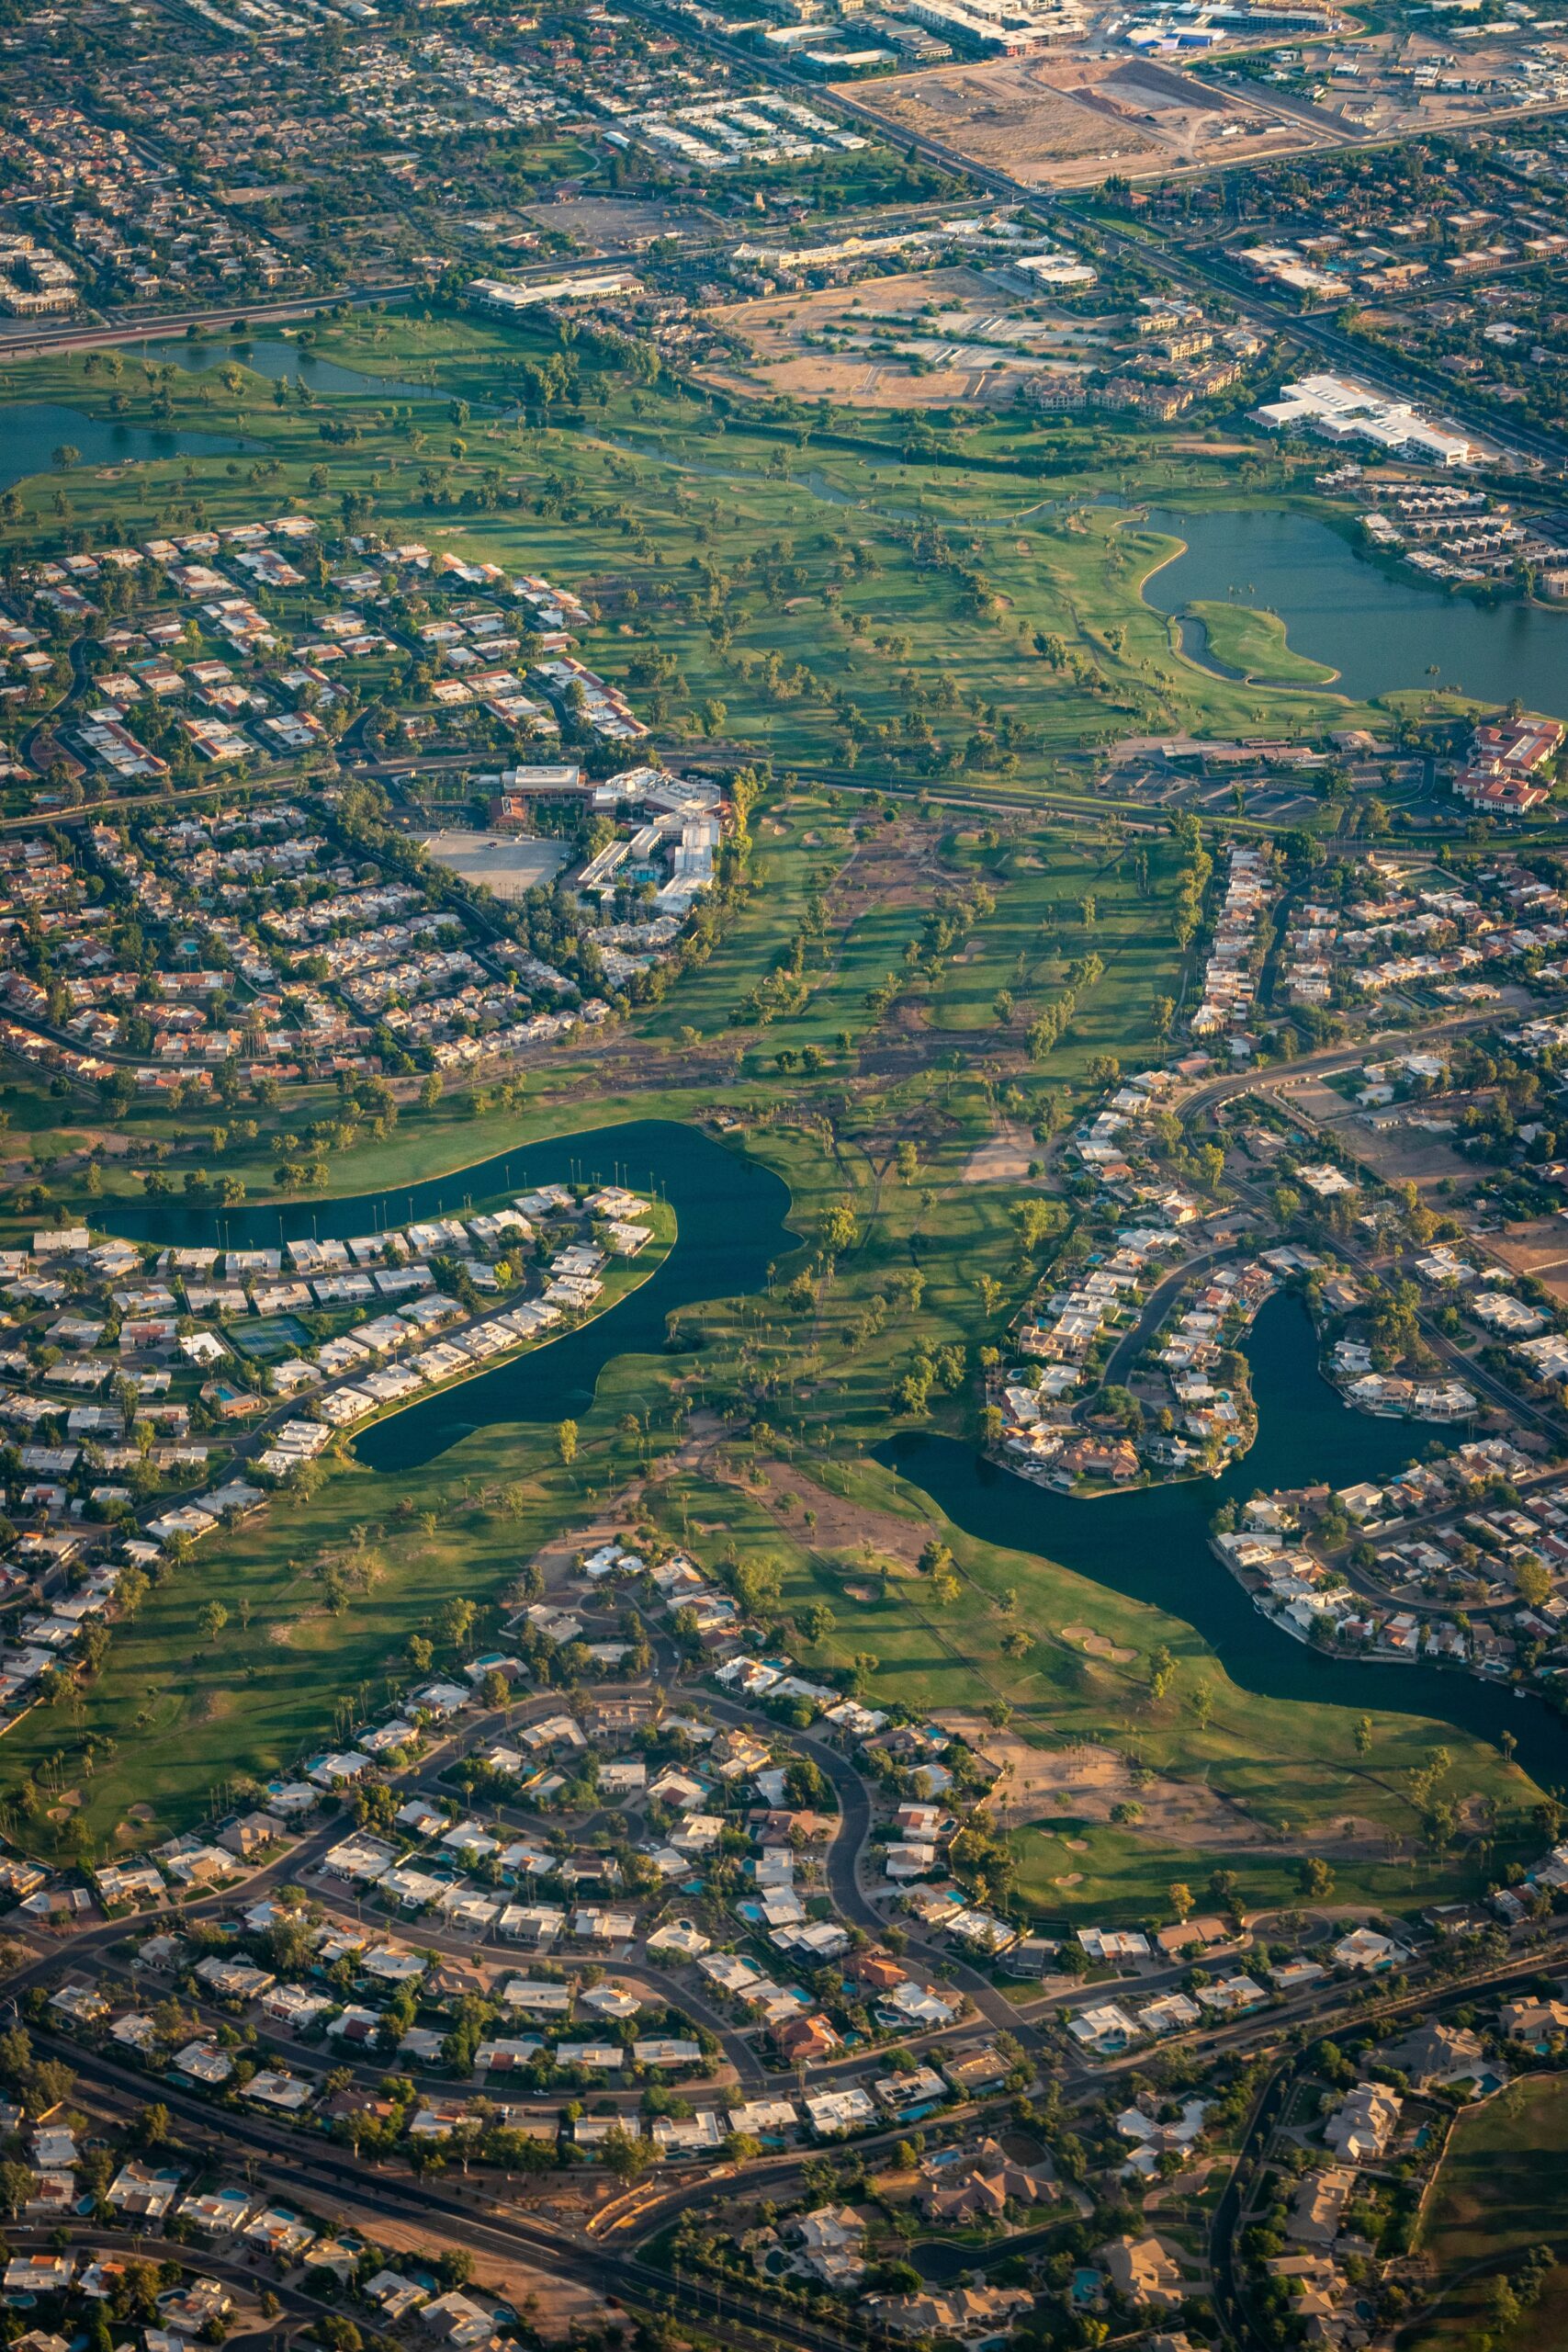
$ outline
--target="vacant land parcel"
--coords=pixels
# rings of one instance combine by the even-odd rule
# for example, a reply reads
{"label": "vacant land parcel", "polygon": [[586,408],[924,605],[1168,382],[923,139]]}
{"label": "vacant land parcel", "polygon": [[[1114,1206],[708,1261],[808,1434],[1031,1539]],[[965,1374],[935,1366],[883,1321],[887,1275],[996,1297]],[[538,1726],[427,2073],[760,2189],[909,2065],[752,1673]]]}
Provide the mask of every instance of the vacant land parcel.
{"label": "vacant land parcel", "polygon": [[770,391],[807,399],[821,397],[874,407],[942,407],[957,401],[999,402],[1012,399],[1020,383],[1046,364],[1058,370],[1097,364],[1098,322],[1044,321],[1022,315],[1025,302],[1000,274],[961,266],[776,296],[726,306],[709,315],[750,346],[750,364],[704,368],[704,379],[725,390]]}
{"label": "vacant land parcel", "polygon": [[1072,187],[1093,184],[1113,170],[1137,175],[1179,170],[1321,142],[1317,134],[1301,119],[1288,120],[1269,105],[1228,93],[1148,61],[1071,62],[1036,58],[1003,60],[901,76],[855,90],[857,103],[886,116],[900,130],[940,142],[963,157],[1032,186]]}
{"label": "vacant land parcel", "polygon": [[1072,185],[1098,180],[1107,169],[1163,166],[1164,150],[1132,125],[1084,104],[1055,85],[1054,69],[1036,58],[953,67],[892,79],[855,92],[859,104],[873,107],[902,130],[942,143],[956,153],[1032,185]]}

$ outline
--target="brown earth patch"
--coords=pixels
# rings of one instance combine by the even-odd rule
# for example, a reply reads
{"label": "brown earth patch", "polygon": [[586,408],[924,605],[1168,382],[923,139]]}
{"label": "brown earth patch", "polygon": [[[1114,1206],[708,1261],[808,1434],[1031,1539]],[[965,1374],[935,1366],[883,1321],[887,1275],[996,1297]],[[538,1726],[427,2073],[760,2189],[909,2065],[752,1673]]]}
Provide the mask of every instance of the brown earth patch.
{"label": "brown earth patch", "polygon": [[[1414,1182],[1425,1199],[1447,1180],[1452,1192],[1427,1204],[1441,1208],[1455,1195],[1462,1197],[1483,1180],[1476,1163],[1464,1159],[1444,1136],[1403,1123],[1398,1113],[1387,1125],[1370,1125],[1359,1107],[1320,1079],[1309,1074],[1279,1088],[1277,1100],[1287,1112],[1297,1104],[1322,1126],[1330,1129],[1352,1158],[1387,1182]],[[1416,1107],[1421,1115],[1453,1116],[1453,1107],[1436,1098]]]}
{"label": "brown earth patch", "polygon": [[[869,1543],[877,1569],[886,1574],[907,1575],[916,1573],[919,1555],[927,1538],[924,1525],[838,1496],[794,1464],[771,1457],[763,1465],[770,1485],[761,1497],[795,1532],[801,1533],[801,1516],[807,1508],[816,1513],[816,1522],[807,1538],[818,1554],[863,1555],[863,1547]],[[792,1501],[781,1509],[784,1496]]]}
{"label": "brown earth patch", "polygon": [[1099,111],[1055,85],[1052,69],[1043,59],[1014,59],[942,68],[854,87],[855,103],[881,116],[904,133],[933,140],[1032,186],[1061,184],[1103,174],[1105,167],[1152,166],[1167,151],[1130,122]]}
{"label": "brown earth patch", "polygon": [[1494,1256],[1513,1272],[1529,1275],[1541,1283],[1556,1299],[1568,1301],[1568,1220],[1553,1216],[1509,1226],[1500,1234],[1486,1236],[1486,1246]]}
{"label": "brown earth patch", "polygon": [[[964,1740],[999,1775],[984,1804],[1000,1829],[1052,1825],[1053,1815],[1070,1824],[1110,1823],[1113,1808],[1125,1803],[1138,1805],[1142,1815],[1132,1827],[1160,1842],[1195,1847],[1295,1850],[1239,1806],[1202,1783],[1159,1777],[1141,1786],[1125,1758],[1116,1750],[1099,1745],[1057,1748],[1036,1747],[1013,1730],[998,1731],[981,1715],[962,1710],[943,1710],[937,1719]],[[1368,1838],[1381,1850],[1382,1842],[1372,1824],[1345,1823],[1340,1839],[1316,1842],[1316,1850],[1344,1852]]]}
{"label": "brown earth patch", "polygon": [[1041,1158],[1041,1151],[1029,1129],[1005,1121],[995,1136],[974,1148],[964,1167],[962,1181],[966,1183],[997,1182],[1043,1182],[1043,1178],[1030,1179],[1031,1163]]}

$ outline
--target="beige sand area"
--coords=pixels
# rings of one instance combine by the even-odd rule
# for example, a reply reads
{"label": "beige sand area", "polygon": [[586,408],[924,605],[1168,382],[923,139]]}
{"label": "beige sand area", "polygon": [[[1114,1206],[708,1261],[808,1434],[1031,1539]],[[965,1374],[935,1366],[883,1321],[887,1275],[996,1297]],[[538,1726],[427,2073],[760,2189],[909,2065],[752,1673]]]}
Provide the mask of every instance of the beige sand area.
{"label": "beige sand area", "polygon": [[1051,57],[996,59],[842,88],[863,107],[882,115],[899,130],[935,141],[961,155],[1032,187],[1091,187],[1111,171],[1141,175],[1193,168],[1328,143],[1327,127],[1277,108],[1260,92],[1236,96],[1152,60]]}
{"label": "beige sand area", "polygon": [[1031,186],[1061,185],[1102,177],[1106,172],[1137,166],[1158,168],[1167,151],[1136,126],[1089,107],[1058,86],[1058,69],[1039,57],[942,68],[853,87],[851,96],[902,131],[936,141],[981,164],[998,169]]}
{"label": "beige sand area", "polygon": [[964,1168],[962,1181],[967,1183],[996,1182],[1024,1183],[1043,1182],[1042,1178],[1031,1179],[1031,1170],[1042,1158],[1042,1149],[1028,1128],[1004,1121],[994,1136],[975,1148]]}
{"label": "beige sand area", "polygon": [[962,266],[865,280],[857,285],[805,289],[720,306],[706,313],[713,322],[746,340],[753,355],[750,362],[708,362],[697,372],[718,390],[756,390],[886,408],[930,408],[979,401],[996,404],[1011,398],[1027,362],[997,368],[1001,352],[967,354],[958,365],[932,366],[928,374],[913,375],[905,357],[874,354],[862,346],[840,353],[812,347],[806,338],[825,334],[850,334],[860,346],[875,332],[872,322],[911,316],[934,303],[943,309],[1004,312],[1018,298],[1006,296],[979,271]]}
{"label": "beige sand area", "polygon": [[[963,1710],[944,1710],[937,1718],[998,1770],[999,1776],[985,1804],[999,1829],[1061,1824],[1109,1823],[1114,1807],[1128,1803],[1142,1808],[1134,1828],[1156,1841],[1204,1849],[1228,1848],[1279,1851],[1296,1849],[1239,1806],[1201,1781],[1179,1781],[1157,1776],[1141,1786],[1126,1758],[1114,1749],[1092,1744],[1070,1747],[1037,1747],[1014,1731],[995,1729],[983,1716]],[[1321,1850],[1343,1853],[1382,1846],[1374,1824],[1353,1819],[1342,1824],[1339,1837],[1320,1843]],[[1082,1844],[1067,1836],[1063,1846],[1076,1851]]]}
{"label": "beige sand area", "polygon": [[1498,1260],[1514,1272],[1529,1276],[1542,1283],[1559,1302],[1568,1302],[1568,1221],[1558,1216],[1512,1225],[1499,1233],[1486,1235],[1486,1246]]}
{"label": "beige sand area", "polygon": [[1118,1664],[1130,1663],[1137,1654],[1133,1649],[1117,1645],[1093,1628],[1076,1624],[1061,1628],[1061,1637],[1081,1647],[1087,1655]]}

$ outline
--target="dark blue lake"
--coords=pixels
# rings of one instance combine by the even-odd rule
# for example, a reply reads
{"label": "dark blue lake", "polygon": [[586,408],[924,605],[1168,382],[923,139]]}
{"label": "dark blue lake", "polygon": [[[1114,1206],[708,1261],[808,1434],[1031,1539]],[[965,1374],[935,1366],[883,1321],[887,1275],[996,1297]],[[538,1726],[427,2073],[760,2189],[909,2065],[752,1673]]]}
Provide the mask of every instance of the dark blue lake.
{"label": "dark blue lake", "polygon": [[1158,611],[1174,614],[1194,601],[1230,601],[1279,614],[1293,650],[1337,668],[1337,690],[1364,700],[1393,689],[1449,686],[1502,704],[1516,695],[1529,707],[1568,718],[1568,613],[1513,599],[1489,605],[1371,560],[1337,530],[1315,517],[1288,509],[1216,509],[1184,513],[1156,508],[1147,514],[1148,526],[1186,541],[1186,548],[1145,582],[1144,598]]}
{"label": "dark blue lake", "polygon": [[1245,1459],[1222,1477],[1146,1488],[1087,1502],[1039,1487],[988,1462],[971,1446],[946,1438],[911,1434],[876,1450],[918,1499],[924,1493],[964,1531],[998,1545],[1038,1555],[1122,1594],[1161,1607],[1196,1627],[1238,1685],[1261,1696],[1363,1710],[1372,1708],[1424,1715],[1495,1743],[1506,1729],[1517,1741],[1517,1762],[1545,1787],[1568,1781],[1568,1725],[1543,1702],[1454,1669],[1335,1657],[1310,1648],[1271,1624],[1208,1547],[1209,1521],[1221,1502],[1322,1479],[1336,1487],[1387,1477],[1417,1455],[1435,1431],[1426,1425],[1367,1418],[1346,1408],[1317,1370],[1315,1336],[1303,1305],[1287,1293],[1264,1305],[1247,1346],[1258,1414],[1258,1438]]}
{"label": "dark blue lake", "polygon": [[[143,425],[94,416],[63,404],[50,402],[16,402],[0,407],[6,429],[0,447],[0,490],[51,470],[56,447],[73,447],[84,465],[103,466],[135,460],[233,455],[261,450],[264,445],[237,436]],[[71,487],[74,503],[82,503],[80,478]]]}
{"label": "dark blue lake", "polygon": [[699,1301],[748,1295],[764,1286],[769,1264],[796,1243],[784,1223],[790,1205],[789,1189],[771,1170],[694,1126],[666,1121],[640,1121],[522,1147],[446,1177],[391,1192],[279,1207],[218,1211],[167,1202],[105,1205],[104,1221],[111,1231],[167,1245],[261,1247],[309,1237],[342,1238],[479,1205],[550,1182],[615,1182],[661,1196],[674,1211],[679,1238],[664,1261],[645,1283],[604,1315],[555,1340],[372,1425],[354,1442],[357,1457],[378,1470],[417,1467],[491,1422],[557,1421],[591,1406],[600,1372],[612,1357],[662,1350],[671,1317]]}

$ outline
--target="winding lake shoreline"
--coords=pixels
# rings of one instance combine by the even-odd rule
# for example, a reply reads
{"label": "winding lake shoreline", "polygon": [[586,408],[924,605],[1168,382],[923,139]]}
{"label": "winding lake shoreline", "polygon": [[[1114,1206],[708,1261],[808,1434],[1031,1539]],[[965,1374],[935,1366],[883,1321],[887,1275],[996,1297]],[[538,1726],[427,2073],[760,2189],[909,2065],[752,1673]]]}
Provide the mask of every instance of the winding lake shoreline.
{"label": "winding lake shoreline", "polygon": [[[1320,1375],[1313,1327],[1300,1300],[1284,1293],[1267,1302],[1247,1340],[1259,1431],[1249,1453],[1221,1478],[1157,1486],[1086,1504],[1013,1476],[958,1440],[912,1430],[871,1450],[919,1506],[930,1500],[964,1531],[997,1545],[1045,1557],[1092,1582],[1163,1609],[1194,1626],[1240,1687],[1269,1698],[1417,1715],[1492,1742],[1511,1734],[1520,1766],[1545,1787],[1568,1781],[1568,1726],[1543,1703],[1461,1671],[1326,1655],[1290,1638],[1262,1613],[1210,1550],[1209,1521],[1220,1502],[1324,1477],[1336,1486],[1390,1476],[1434,1433],[1422,1424],[1372,1419],[1351,1412]],[[680,1121],[641,1120],[532,1143],[421,1184],[326,1201],[222,1211],[175,1201],[105,1204],[105,1227],[127,1238],[174,1246],[260,1247],[310,1236],[342,1238],[557,1182],[616,1181],[657,1193],[674,1211],[678,1238],[650,1278],[592,1322],[367,1426],[354,1444],[357,1460],[378,1473],[417,1468],[492,1423],[551,1423],[591,1408],[602,1371],[612,1359],[664,1352],[682,1308],[761,1290],[771,1263],[794,1246],[787,1184],[760,1161]]]}
{"label": "winding lake shoreline", "polygon": [[1140,592],[1148,606],[1175,621],[1192,604],[1235,602],[1275,612],[1284,624],[1292,649],[1337,671],[1335,681],[1315,690],[1365,701],[1391,692],[1450,687],[1503,705],[1516,695],[1530,707],[1568,718],[1568,614],[1521,599],[1491,604],[1448,593],[1407,571],[1385,569],[1325,520],[1291,508],[1208,507],[1184,511],[1150,506],[1128,521],[1180,542],[1143,577]]}
{"label": "winding lake shoreline", "polygon": [[1311,1322],[1300,1299],[1281,1293],[1265,1305],[1246,1344],[1258,1412],[1258,1438],[1247,1456],[1220,1478],[1158,1486],[1082,1503],[1016,1476],[957,1440],[914,1431],[874,1450],[916,1498],[928,1497],[962,1530],[988,1543],[1039,1555],[1128,1598],[1165,1609],[1196,1628],[1238,1686],[1264,1698],[1423,1716],[1497,1745],[1506,1731],[1517,1743],[1517,1762],[1545,1788],[1568,1780],[1568,1725],[1543,1702],[1458,1670],[1423,1664],[1381,1663],[1317,1651],[1288,1636],[1261,1612],[1209,1547],[1209,1521],[1224,1501],[1320,1478],[1337,1486],[1390,1476],[1434,1432],[1425,1425],[1356,1415],[1321,1377]]}
{"label": "winding lake shoreline", "polygon": [[591,1408],[602,1369],[614,1357],[663,1351],[671,1317],[702,1301],[751,1294],[764,1285],[770,1262],[796,1243],[786,1224],[792,1200],[782,1177],[698,1128],[674,1121],[641,1120],[524,1145],[445,1176],[382,1193],[223,1211],[177,1201],[104,1205],[104,1227],[127,1238],[171,1246],[269,1247],[308,1238],[345,1239],[391,1225],[447,1215],[550,1183],[614,1182],[656,1193],[674,1212],[678,1238],[649,1279],[595,1317],[544,1345],[410,1404],[403,1411],[368,1425],[353,1443],[356,1459],[380,1472],[417,1468],[491,1422],[556,1422]]}

